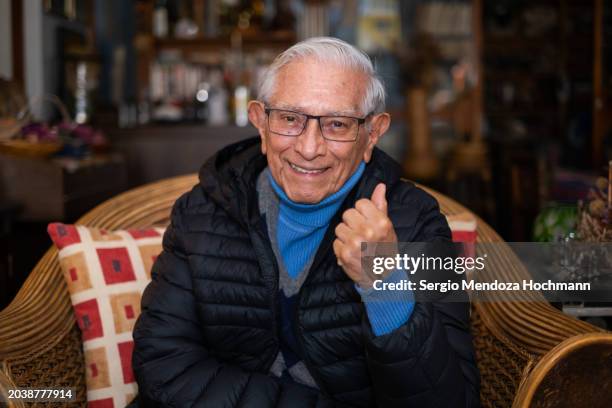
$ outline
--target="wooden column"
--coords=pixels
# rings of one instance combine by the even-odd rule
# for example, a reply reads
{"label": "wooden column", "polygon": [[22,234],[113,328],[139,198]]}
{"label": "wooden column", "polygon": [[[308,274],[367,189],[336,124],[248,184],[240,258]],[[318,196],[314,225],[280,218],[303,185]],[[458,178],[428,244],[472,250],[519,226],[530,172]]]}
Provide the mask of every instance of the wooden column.
{"label": "wooden column", "polygon": [[20,85],[22,91],[24,91],[24,79],[23,34],[23,6],[21,0],[11,0],[11,17],[12,25],[11,29],[12,45],[12,70],[13,80]]}
{"label": "wooden column", "polygon": [[473,92],[472,119],[472,128],[471,141],[477,143],[481,142],[482,132],[481,126],[482,118],[483,92],[483,71],[482,64],[483,54],[482,50],[483,38],[483,7],[482,0],[473,0],[472,7],[472,26],[475,58],[474,61],[476,72],[476,83]]}
{"label": "wooden column", "polygon": [[603,0],[594,0],[594,50],[593,73],[593,122],[592,145],[592,157],[593,167],[598,169],[602,163],[603,155],[603,142],[604,130],[602,113],[604,105],[603,92],[603,75],[602,68],[603,62],[602,58],[603,16]]}

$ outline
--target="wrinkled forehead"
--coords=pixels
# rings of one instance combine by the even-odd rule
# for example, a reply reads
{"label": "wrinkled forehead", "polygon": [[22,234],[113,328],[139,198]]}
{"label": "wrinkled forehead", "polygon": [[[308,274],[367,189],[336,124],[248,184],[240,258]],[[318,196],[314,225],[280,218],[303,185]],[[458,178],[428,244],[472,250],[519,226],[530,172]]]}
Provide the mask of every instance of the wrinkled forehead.
{"label": "wrinkled forehead", "polygon": [[366,112],[362,112],[366,94],[367,74],[352,68],[342,66],[338,64],[319,60],[313,57],[309,57],[294,61],[284,66],[278,71],[269,103],[275,106],[317,115],[331,114],[336,115],[363,116]]}

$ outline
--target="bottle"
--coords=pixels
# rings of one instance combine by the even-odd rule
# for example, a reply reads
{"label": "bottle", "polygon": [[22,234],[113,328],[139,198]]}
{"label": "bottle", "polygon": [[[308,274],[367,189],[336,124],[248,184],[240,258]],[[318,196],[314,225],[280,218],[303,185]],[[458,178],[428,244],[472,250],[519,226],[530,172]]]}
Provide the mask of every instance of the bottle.
{"label": "bottle", "polygon": [[155,8],[153,14],[153,33],[154,37],[159,38],[166,38],[168,35],[168,11],[165,0],[157,0],[155,4]]}
{"label": "bottle", "polygon": [[213,126],[221,126],[229,124],[229,116],[228,109],[229,95],[224,85],[223,74],[220,69],[216,69],[211,72],[209,81],[210,85],[209,93],[208,106],[209,110],[208,123]]}
{"label": "bottle", "polygon": [[234,116],[236,125],[242,127],[247,126],[249,122],[248,119],[247,102],[248,104],[249,95],[248,86],[241,84],[234,89]]}
{"label": "bottle", "polygon": [[174,38],[193,38],[197,36],[199,31],[198,26],[192,18],[193,9],[189,9],[188,4],[183,2],[180,7],[179,12],[179,19],[176,23],[174,30]]}
{"label": "bottle", "polygon": [[194,99],[194,120],[203,123],[208,123],[209,110],[210,84],[204,81],[199,83],[197,89]]}
{"label": "bottle", "polygon": [[252,59],[248,58],[245,58],[241,68],[238,71],[236,77],[237,80],[234,88],[233,99],[233,111],[235,125],[241,127],[247,126],[249,124],[248,115],[248,105],[250,89],[249,88],[249,73],[254,65]]}
{"label": "bottle", "polygon": [[220,34],[225,35],[229,35],[238,25],[241,8],[240,0],[220,0],[219,8],[220,30]]}

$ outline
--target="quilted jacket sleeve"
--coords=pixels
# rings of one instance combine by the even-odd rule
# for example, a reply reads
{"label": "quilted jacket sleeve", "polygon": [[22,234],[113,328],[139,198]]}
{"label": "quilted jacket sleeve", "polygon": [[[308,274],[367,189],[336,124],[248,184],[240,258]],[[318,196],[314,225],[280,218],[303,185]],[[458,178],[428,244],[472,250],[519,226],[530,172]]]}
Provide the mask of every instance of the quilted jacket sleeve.
{"label": "quilted jacket sleeve", "polygon": [[145,290],[142,300],[142,311],[134,330],[133,368],[139,388],[138,405],[149,407],[188,407],[192,406],[213,407],[324,407],[331,406],[319,393],[294,383],[280,383],[277,379],[261,373],[247,372],[238,367],[226,364],[210,355],[200,333],[192,289],[190,269],[182,245],[180,206],[178,202],[173,208],[171,223],[163,238],[163,251],[158,257],[152,269],[152,281]]}
{"label": "quilted jacket sleeve", "polygon": [[[469,303],[449,302],[417,302],[412,315],[408,321],[397,329],[385,335],[375,337],[366,319],[363,323],[366,340],[367,360],[371,373],[378,407],[479,407],[479,376],[469,328]],[[422,196],[420,202],[421,209],[415,225],[411,229],[413,236],[403,233],[398,233],[400,240],[421,242],[432,241],[450,241],[450,233],[446,220],[440,213],[436,201],[421,191]]]}

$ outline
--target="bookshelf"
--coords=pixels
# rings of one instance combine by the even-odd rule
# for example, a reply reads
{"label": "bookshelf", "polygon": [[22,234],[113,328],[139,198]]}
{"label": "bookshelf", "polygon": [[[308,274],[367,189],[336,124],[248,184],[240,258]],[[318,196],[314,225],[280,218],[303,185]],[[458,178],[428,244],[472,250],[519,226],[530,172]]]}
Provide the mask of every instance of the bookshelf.
{"label": "bookshelf", "polygon": [[498,229],[506,239],[530,239],[532,223],[536,215],[551,197],[554,175],[560,169],[596,173],[610,156],[610,147],[606,152],[606,139],[610,143],[610,130],[612,75],[609,67],[612,50],[608,44],[612,38],[612,7],[603,0],[536,0],[529,2],[498,2],[487,0],[483,2],[483,64],[484,114],[489,130],[489,138],[494,166],[495,201],[499,204],[497,211]]}
{"label": "bookshelf", "polygon": [[[237,101],[238,95],[253,95],[259,73],[280,52],[296,42],[296,34],[294,28],[278,23],[279,8],[275,10],[276,15],[265,19],[259,1],[241,1],[230,7],[227,3],[197,0],[177,2],[142,0],[135,5],[137,23],[134,44],[137,55],[138,89],[138,106],[149,104],[151,121],[196,122],[223,126],[233,124],[243,126],[238,117],[246,116],[237,112],[238,106],[245,106],[245,100]],[[179,29],[180,24],[191,28],[191,32]],[[226,107],[227,113],[220,112],[222,105]],[[165,19],[160,28],[159,18]]]}

